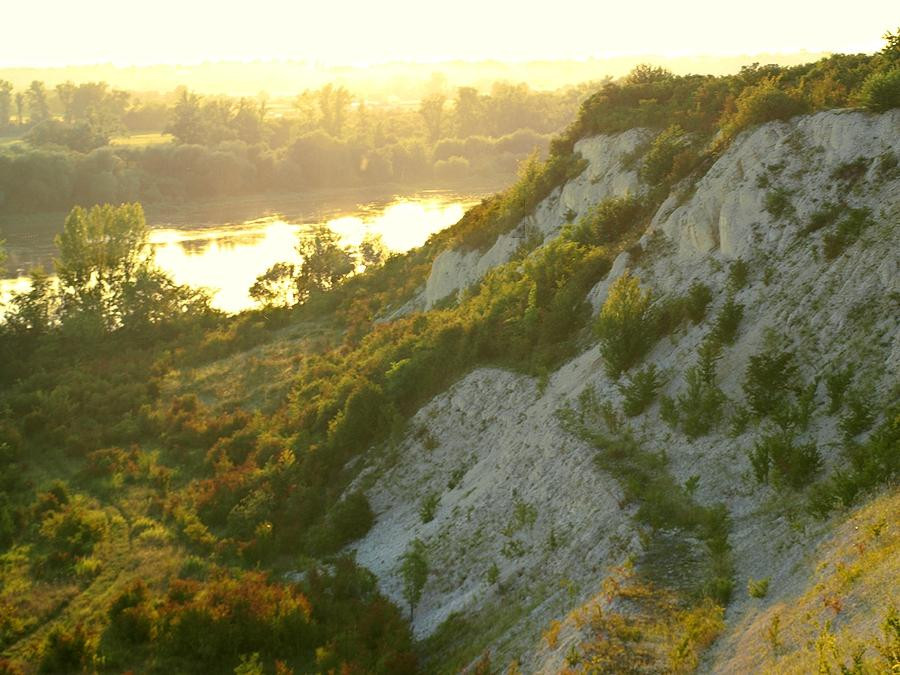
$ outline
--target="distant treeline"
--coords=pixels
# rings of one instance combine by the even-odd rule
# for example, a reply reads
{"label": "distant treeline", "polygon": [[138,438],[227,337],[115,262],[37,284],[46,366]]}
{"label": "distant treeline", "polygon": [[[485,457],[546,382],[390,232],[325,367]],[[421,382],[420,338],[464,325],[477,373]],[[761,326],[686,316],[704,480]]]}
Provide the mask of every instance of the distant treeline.
{"label": "distant treeline", "polygon": [[[431,94],[415,106],[371,107],[343,87],[328,85],[316,91],[305,91],[289,102],[199,96],[183,89],[161,100],[147,101],[99,83],[58,85],[51,93],[38,81],[24,92],[14,92],[9,82],[0,82],[0,129],[22,140],[0,146],[0,212],[16,213],[66,209],[75,204],[133,201],[183,200],[273,190],[295,190],[436,179],[443,181],[513,172],[521,158],[547,147],[550,134],[563,128],[572,119],[586,87],[539,93],[522,84],[495,83],[488,95],[468,87],[459,88],[452,99],[441,93]],[[168,133],[172,140],[138,145],[115,144],[115,136],[137,132]]]}

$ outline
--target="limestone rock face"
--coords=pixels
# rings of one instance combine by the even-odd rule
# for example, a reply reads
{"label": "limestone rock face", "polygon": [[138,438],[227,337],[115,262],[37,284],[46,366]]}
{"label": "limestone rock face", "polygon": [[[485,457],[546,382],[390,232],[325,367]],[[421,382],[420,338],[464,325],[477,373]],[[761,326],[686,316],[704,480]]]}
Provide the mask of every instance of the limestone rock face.
{"label": "limestone rock face", "polygon": [[[383,592],[403,604],[398,568],[403,551],[414,537],[425,542],[433,569],[412,623],[416,637],[429,636],[454,612],[506,621],[491,646],[496,664],[519,657],[524,672],[556,672],[565,652],[543,650],[540,635],[550,622],[598,594],[606,569],[642,552],[641,536],[615,477],[596,468],[595,450],[566,432],[555,413],[591,388],[599,401],[621,407],[621,383],[607,377],[596,343],[541,380],[493,368],[477,368],[420,409],[399,443],[367,454],[368,463],[349,490],[364,489],[377,516],[373,529],[353,547],[359,562],[374,571]],[[657,299],[685,294],[696,281],[709,285],[713,299],[706,319],[659,341],[643,361],[665,375],[661,393],[674,398],[685,390],[685,370],[697,362],[697,350],[729,295],[727,266],[738,256],[748,263],[748,283],[733,294],[745,311],[735,343],[726,347],[717,366],[717,382],[733,407],[745,403],[742,380],[750,357],[762,350],[768,329],[775,329],[796,357],[804,386],[851,360],[875,401],[886,401],[900,381],[900,275],[900,175],[879,170],[879,157],[900,152],[900,110],[880,115],[832,111],[762,126],[739,135],[687,195],[673,195],[659,208],[641,242],[644,252],[635,262],[624,252],[586,298],[599,311],[611,283],[628,268]],[[736,585],[724,635],[707,656],[703,671],[725,672],[741,623],[762,605],[746,594],[747,578],[772,579],[765,603],[790,602],[792,589],[808,581],[802,562],[829,531],[827,523],[812,523],[802,532],[772,505],[774,488],[754,482],[747,452],[765,430],[759,422],[734,437],[725,421],[705,436],[692,440],[663,422],[657,403],[626,424],[645,447],[665,451],[672,474],[681,484],[698,476],[695,498],[705,505],[724,503],[730,514]],[[538,228],[547,241],[559,232],[569,208],[579,215],[604,198],[641,190],[635,172],[621,170],[622,157],[651,137],[640,130],[582,140],[576,147],[590,162],[588,169],[542,202],[533,214],[486,252],[446,251],[436,258],[425,294],[429,306],[479,279],[488,269],[509,259],[526,227]],[[829,203],[869,209],[874,222],[839,257],[825,261],[821,249],[828,230],[805,231],[811,215]],[[816,415],[800,439],[817,445],[828,470],[840,461],[836,416],[828,415],[825,386],[815,390]],[[433,518],[424,523],[419,508],[428,496],[438,499]],[[773,193],[782,201],[778,216],[771,214]]]}
{"label": "limestone rock face", "polygon": [[593,205],[607,198],[638,192],[639,184],[636,171],[622,169],[622,159],[651,137],[650,131],[635,129],[618,134],[596,136],[579,141],[574,147],[589,163],[582,174],[554,191],[536,207],[534,213],[526,217],[511,231],[500,236],[487,251],[465,251],[454,249],[444,251],[435,258],[424,292],[424,305],[427,310],[451,294],[462,290],[479,280],[490,269],[509,261],[521,243],[536,229],[548,240],[558,234],[562,226],[582,215]]}

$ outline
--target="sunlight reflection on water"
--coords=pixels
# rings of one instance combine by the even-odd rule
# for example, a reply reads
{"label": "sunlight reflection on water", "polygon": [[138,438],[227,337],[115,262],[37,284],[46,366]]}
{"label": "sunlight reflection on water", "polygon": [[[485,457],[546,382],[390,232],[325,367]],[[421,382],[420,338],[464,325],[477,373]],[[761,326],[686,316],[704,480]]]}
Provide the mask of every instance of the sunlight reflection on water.
{"label": "sunlight reflection on water", "polygon": [[[254,305],[247,292],[258,276],[276,262],[300,262],[294,248],[298,232],[312,224],[291,224],[276,217],[228,227],[196,229],[154,229],[149,240],[154,248],[158,265],[170,274],[178,283],[214,289],[213,305],[225,311],[236,312]],[[430,235],[453,224],[459,220],[470,203],[434,198],[396,201],[381,210],[355,215],[340,216],[326,221],[327,225],[340,235],[344,244],[356,246],[368,232],[380,234],[391,252],[404,252],[425,242]]]}

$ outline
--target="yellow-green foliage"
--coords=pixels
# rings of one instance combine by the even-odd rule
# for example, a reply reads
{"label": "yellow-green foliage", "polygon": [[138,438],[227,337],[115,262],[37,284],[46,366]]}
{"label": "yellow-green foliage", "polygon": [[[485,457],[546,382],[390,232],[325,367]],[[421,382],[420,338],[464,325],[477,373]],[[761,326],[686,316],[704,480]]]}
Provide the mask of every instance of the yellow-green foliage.
{"label": "yellow-green foliage", "polygon": [[900,577],[900,527],[896,517],[900,510],[900,491],[895,487],[850,515],[820,548],[810,563],[810,581],[806,587],[779,598],[759,613],[723,646],[727,659],[718,665],[722,672],[759,672],[796,675],[815,672],[892,673],[900,669],[900,624],[897,617],[897,581]]}
{"label": "yellow-green foliage", "polygon": [[671,592],[642,581],[630,566],[615,569],[603,582],[603,592],[569,614],[563,622],[553,621],[544,636],[547,648],[556,649],[561,637],[574,632],[579,638],[566,654],[568,667],[560,671],[568,674],[651,672],[682,673],[694,672],[704,651],[724,628],[724,609],[707,599],[693,605]]}
{"label": "yellow-green foliage", "polygon": [[640,280],[627,271],[610,286],[609,293],[595,325],[595,330],[601,342],[601,351],[607,371],[611,377],[616,377],[637,363],[653,344],[653,316],[650,310],[651,292],[641,290]]}

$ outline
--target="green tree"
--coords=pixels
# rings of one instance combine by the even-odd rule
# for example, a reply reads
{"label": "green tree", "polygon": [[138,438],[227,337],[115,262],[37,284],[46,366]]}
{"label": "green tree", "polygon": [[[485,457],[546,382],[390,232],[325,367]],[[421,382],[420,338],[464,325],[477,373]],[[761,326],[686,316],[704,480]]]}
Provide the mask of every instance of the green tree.
{"label": "green tree", "polygon": [[610,286],[608,296],[595,325],[595,331],[601,342],[601,351],[606,367],[607,373],[612,377],[618,377],[621,373],[637,363],[653,343],[653,317],[650,309],[651,297],[650,291],[642,292],[639,280],[627,271]]}
{"label": "green tree", "polygon": [[203,139],[203,133],[200,108],[200,97],[184,88],[180,93],[179,98],[172,111],[172,121],[165,129],[166,133],[171,133],[180,143],[200,144]]}
{"label": "green tree", "polygon": [[433,94],[423,99],[420,104],[419,113],[423,119],[427,130],[429,140],[433,143],[441,137],[443,118],[444,106],[446,99],[445,95],[439,94]]}
{"label": "green tree", "polygon": [[483,105],[482,98],[474,87],[460,87],[457,91],[457,96],[455,108],[457,131],[459,137],[464,138],[478,133],[481,127],[483,116]]}
{"label": "green tree", "polygon": [[249,295],[257,302],[265,306],[273,307],[288,306],[292,303],[296,281],[296,268],[293,264],[280,262],[273,265],[263,274],[259,276],[249,290]]}
{"label": "green tree", "polygon": [[359,256],[362,263],[367,270],[381,266],[385,261],[389,255],[389,251],[380,234],[367,233],[364,237],[359,247]]}
{"label": "green tree", "polygon": [[8,81],[4,80],[0,80],[0,129],[8,125],[12,110],[12,97],[13,85]]}
{"label": "green tree", "polygon": [[55,90],[58,98],[63,109],[63,121],[70,124],[73,120],[73,103],[76,87],[70,80],[56,85]]}
{"label": "green tree", "polygon": [[409,545],[401,560],[401,575],[403,583],[403,595],[410,607],[410,620],[412,620],[415,608],[421,598],[422,592],[429,574],[426,545],[420,539],[416,538]]}
{"label": "green tree", "polygon": [[15,98],[16,107],[17,115],[17,124],[21,127],[23,123],[25,104],[25,95],[21,92],[17,92]]}
{"label": "green tree", "polygon": [[38,123],[47,120],[50,116],[45,86],[42,82],[36,80],[31,83],[26,93],[28,101],[29,116],[32,123]]}
{"label": "green tree", "polygon": [[325,225],[320,224],[301,234],[295,250],[303,259],[296,279],[297,289],[296,301],[304,302],[311,293],[325,291],[339,284],[341,280],[352,272],[354,268],[353,256],[349,249],[340,246],[340,237]]}

